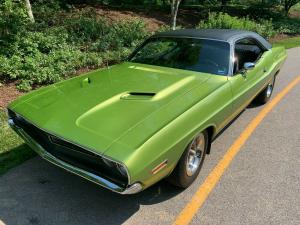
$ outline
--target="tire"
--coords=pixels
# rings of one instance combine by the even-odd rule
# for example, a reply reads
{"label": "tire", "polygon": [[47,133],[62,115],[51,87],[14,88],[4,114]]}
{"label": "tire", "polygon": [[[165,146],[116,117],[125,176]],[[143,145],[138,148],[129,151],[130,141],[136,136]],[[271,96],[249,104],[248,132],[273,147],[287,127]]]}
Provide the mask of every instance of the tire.
{"label": "tire", "polygon": [[[196,136],[186,148],[177,165],[172,173],[168,178],[168,181],[172,184],[181,188],[186,188],[190,186],[197,177],[202,167],[208,148],[209,144],[209,139],[207,131],[203,131]],[[198,167],[192,167],[196,165]],[[196,153],[195,151],[196,148]]]}
{"label": "tire", "polygon": [[255,99],[255,103],[260,104],[258,105],[262,105],[268,102],[270,99],[272,95],[275,83],[275,77],[272,78],[272,79],[264,89]]}

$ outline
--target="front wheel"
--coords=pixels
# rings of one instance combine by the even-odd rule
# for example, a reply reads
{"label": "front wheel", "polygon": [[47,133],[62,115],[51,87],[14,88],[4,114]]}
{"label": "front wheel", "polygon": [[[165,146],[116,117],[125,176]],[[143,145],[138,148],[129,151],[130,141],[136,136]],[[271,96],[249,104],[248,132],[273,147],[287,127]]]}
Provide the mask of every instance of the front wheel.
{"label": "front wheel", "polygon": [[180,159],[176,167],[168,179],[173,185],[183,188],[190,186],[197,177],[202,167],[206,154],[209,145],[209,141],[208,134],[205,130],[195,137],[192,141],[187,147]]}
{"label": "front wheel", "polygon": [[275,77],[273,77],[273,78],[268,84],[262,92],[255,98],[255,102],[257,102],[257,103],[262,105],[263,104],[267,103],[270,99],[273,92],[275,81]]}

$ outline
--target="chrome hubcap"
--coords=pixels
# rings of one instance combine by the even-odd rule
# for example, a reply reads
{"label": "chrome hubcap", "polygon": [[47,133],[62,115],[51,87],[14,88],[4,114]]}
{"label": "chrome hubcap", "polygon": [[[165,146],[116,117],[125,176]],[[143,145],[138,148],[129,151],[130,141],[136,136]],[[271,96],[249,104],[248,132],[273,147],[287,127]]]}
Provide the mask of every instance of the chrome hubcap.
{"label": "chrome hubcap", "polygon": [[268,98],[271,96],[273,88],[273,85],[271,84],[269,84],[267,88],[267,92],[266,93]]}
{"label": "chrome hubcap", "polygon": [[205,142],[205,138],[203,134],[201,133],[200,135],[195,138],[190,146],[187,158],[186,167],[186,172],[188,176],[193,176],[195,172],[196,172],[200,165],[205,151],[205,147],[206,143]]}

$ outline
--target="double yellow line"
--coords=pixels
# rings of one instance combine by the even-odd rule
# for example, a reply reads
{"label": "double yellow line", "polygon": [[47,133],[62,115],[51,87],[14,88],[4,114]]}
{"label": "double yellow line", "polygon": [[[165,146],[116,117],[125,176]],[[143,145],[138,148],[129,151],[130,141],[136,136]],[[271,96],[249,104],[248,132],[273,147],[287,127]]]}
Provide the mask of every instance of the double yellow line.
{"label": "double yellow line", "polygon": [[175,220],[174,225],[184,225],[189,224],[194,216],[203,204],[230,164],[231,162],[251,135],[256,128],[262,121],[271,110],[281,101],[283,97],[293,89],[300,81],[300,76],[295,79],[286,87],[262,109],[256,117],[252,120],[241,134],[231,146],[227,151],[223,157],[216,166],[210,173],[194,195],[192,199],[188,203]]}

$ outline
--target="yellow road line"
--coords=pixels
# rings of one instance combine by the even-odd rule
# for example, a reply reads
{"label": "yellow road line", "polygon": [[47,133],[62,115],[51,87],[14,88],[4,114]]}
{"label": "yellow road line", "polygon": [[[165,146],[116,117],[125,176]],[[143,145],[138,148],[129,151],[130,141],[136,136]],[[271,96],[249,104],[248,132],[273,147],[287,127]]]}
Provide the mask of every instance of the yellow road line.
{"label": "yellow road line", "polygon": [[248,125],[227,151],[223,157],[216,166],[210,173],[194,195],[190,202],[188,203],[178,216],[175,221],[173,225],[184,225],[189,224],[194,216],[206,200],[208,196],[220,179],[221,177],[241,148],[253,132],[266,116],[280,101],[284,96],[300,82],[300,76],[295,79],[286,87],[262,109],[259,113]]}

